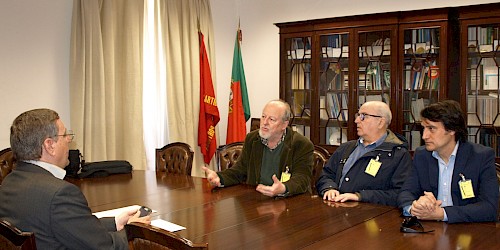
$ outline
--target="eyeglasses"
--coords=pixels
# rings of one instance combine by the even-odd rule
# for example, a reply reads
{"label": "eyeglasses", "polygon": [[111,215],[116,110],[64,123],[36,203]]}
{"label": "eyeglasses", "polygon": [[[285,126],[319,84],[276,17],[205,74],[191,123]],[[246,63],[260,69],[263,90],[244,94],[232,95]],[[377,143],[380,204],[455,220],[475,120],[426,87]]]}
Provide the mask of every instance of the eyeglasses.
{"label": "eyeglasses", "polygon": [[400,231],[406,233],[427,233],[435,231],[433,230],[425,231],[422,225],[418,219],[414,216],[410,217],[406,217],[403,221],[400,228]]}
{"label": "eyeglasses", "polygon": [[54,135],[57,136],[61,136],[67,138],[69,138],[71,142],[74,139],[75,135],[72,130],[67,130],[64,134],[60,135]]}
{"label": "eyeglasses", "polygon": [[364,121],[367,116],[380,118],[384,118],[382,116],[369,114],[365,113],[356,113],[355,116],[355,118],[358,118],[359,116],[360,120],[360,121]]}

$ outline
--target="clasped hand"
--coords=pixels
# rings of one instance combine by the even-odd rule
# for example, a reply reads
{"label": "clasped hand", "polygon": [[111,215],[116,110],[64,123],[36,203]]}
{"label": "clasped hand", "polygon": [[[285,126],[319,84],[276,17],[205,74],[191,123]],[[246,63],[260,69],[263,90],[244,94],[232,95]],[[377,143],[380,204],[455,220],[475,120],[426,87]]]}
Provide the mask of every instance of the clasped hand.
{"label": "clasped hand", "polygon": [[284,194],[286,191],[286,187],[282,182],[281,183],[275,175],[272,176],[273,183],[271,186],[267,186],[262,184],[259,184],[256,189],[256,190],[264,195],[271,197],[273,197],[280,194]]}
{"label": "clasped hand", "polygon": [[359,198],[356,194],[352,193],[346,193],[340,194],[339,190],[331,189],[324,193],[323,198],[325,200],[337,202],[355,201],[359,201]]}
{"label": "clasped hand", "polygon": [[444,220],[444,210],[445,209],[441,208],[442,201],[436,199],[432,192],[424,192],[424,195],[417,200],[413,201],[410,212],[414,217],[415,215],[418,219],[429,220]]}

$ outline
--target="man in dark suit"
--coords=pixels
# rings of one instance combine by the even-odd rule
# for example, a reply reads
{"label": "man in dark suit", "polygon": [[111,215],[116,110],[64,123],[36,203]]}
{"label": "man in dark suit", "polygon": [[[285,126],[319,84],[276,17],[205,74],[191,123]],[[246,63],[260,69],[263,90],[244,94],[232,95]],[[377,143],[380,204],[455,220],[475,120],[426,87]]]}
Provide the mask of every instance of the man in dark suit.
{"label": "man in dark suit", "polygon": [[22,113],[16,118],[11,126],[10,139],[12,151],[17,161],[17,166],[4,180],[0,188],[0,218],[9,222],[23,231],[30,231],[35,233],[37,248],[42,249],[129,249],[125,233],[123,229],[125,224],[135,221],[150,223],[150,216],[139,218],[139,210],[125,212],[114,218],[97,219],[92,213],[84,196],[78,187],[63,180],[65,173],[64,167],[68,165],[68,145],[73,138],[74,134],[66,129],[56,112],[48,109],[36,109]]}
{"label": "man in dark suit", "polygon": [[403,210],[403,214],[407,216],[415,216],[420,219],[446,221],[450,223],[467,222],[495,221],[497,216],[499,192],[499,187],[496,178],[494,161],[495,157],[493,149],[482,145],[468,142],[465,119],[458,103],[454,101],[447,100],[430,105],[421,111],[423,134],[422,138],[425,142],[425,146],[421,146],[415,151],[412,171],[404,185],[398,199],[399,207]]}

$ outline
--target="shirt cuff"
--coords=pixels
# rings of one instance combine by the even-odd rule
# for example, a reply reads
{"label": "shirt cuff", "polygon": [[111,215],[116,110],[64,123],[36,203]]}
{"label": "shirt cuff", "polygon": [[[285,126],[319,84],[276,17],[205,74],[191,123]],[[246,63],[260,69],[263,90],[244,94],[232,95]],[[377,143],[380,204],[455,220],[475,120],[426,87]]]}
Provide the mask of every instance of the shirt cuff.
{"label": "shirt cuff", "polygon": [[447,214],[445,209],[443,207],[444,216],[443,221],[447,222],[448,220]]}
{"label": "shirt cuff", "polygon": [[411,206],[412,205],[408,205],[404,207],[403,206],[402,213],[403,211],[403,216],[412,216],[410,212]]}

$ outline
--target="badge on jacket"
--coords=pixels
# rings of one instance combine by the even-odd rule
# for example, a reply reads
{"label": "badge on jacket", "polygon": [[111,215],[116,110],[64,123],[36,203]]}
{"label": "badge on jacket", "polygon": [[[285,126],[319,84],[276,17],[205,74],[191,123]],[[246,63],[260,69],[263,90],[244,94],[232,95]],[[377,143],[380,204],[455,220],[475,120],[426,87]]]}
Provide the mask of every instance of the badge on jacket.
{"label": "badge on jacket", "polygon": [[462,197],[462,199],[474,198],[475,197],[472,185],[472,181],[469,179],[465,179],[465,177],[461,172],[460,174],[461,180],[459,181],[459,185]]}
{"label": "badge on jacket", "polygon": [[285,182],[289,180],[291,176],[291,174],[289,172],[289,168],[290,167],[286,166],[285,172],[282,172],[280,182],[284,183]]}
{"label": "badge on jacket", "polygon": [[382,163],[379,160],[379,156],[377,156],[376,159],[371,159],[365,170],[365,174],[366,173],[374,177],[376,176],[380,168]]}

